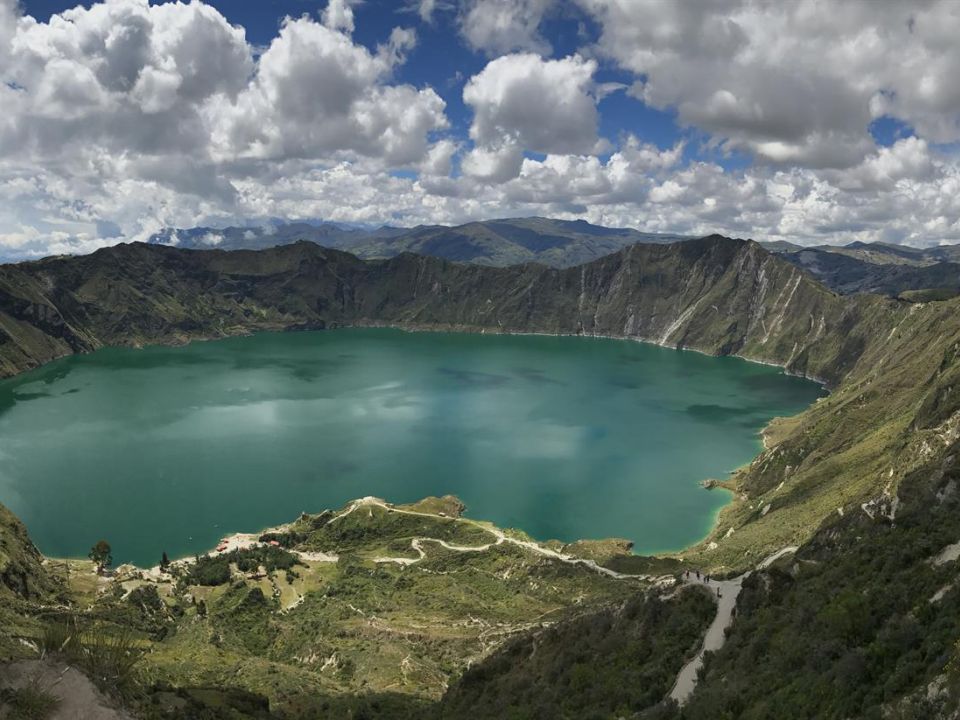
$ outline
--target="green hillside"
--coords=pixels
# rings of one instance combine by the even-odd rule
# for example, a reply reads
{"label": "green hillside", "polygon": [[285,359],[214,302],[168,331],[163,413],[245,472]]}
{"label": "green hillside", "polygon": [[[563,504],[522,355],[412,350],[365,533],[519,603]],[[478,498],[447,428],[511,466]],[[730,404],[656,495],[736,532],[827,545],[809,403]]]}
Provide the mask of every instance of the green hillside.
{"label": "green hillside", "polygon": [[[139,702],[217,704],[242,702],[228,687],[267,701],[275,717],[462,717],[468,706],[476,717],[948,717],[956,706],[953,648],[959,636],[956,555],[949,550],[959,539],[955,461],[960,432],[960,300],[906,302],[870,294],[839,295],[755,243],[714,236],[672,245],[635,245],[581,266],[558,270],[535,264],[496,268],[411,255],[370,262],[307,242],[256,252],[193,251],[146,245],[118,246],[87,256],[0,267],[0,369],[8,376],[64,355],[110,345],[182,342],[262,330],[387,325],[410,329],[610,335],[772,363],[825,382],[832,393],[796,417],[776,420],[765,430],[766,450],[726,482],[736,493],[709,539],[674,558],[638,558],[615,546],[534,547],[517,534],[454,518],[459,506],[434,501],[405,512],[367,500],[338,512],[305,517],[269,536],[281,549],[201,562],[166,579],[131,574],[93,583],[88,566],[43,565],[18,524],[6,515],[3,525],[4,579],[0,591],[15,599],[6,613],[7,652],[29,652],[13,636],[32,637],[65,616],[112,633],[132,632],[145,651]],[[691,566],[725,577],[748,572],[724,648],[707,654],[701,682],[682,711],[664,699],[677,669],[691,658],[711,612],[696,588],[675,589]]]}

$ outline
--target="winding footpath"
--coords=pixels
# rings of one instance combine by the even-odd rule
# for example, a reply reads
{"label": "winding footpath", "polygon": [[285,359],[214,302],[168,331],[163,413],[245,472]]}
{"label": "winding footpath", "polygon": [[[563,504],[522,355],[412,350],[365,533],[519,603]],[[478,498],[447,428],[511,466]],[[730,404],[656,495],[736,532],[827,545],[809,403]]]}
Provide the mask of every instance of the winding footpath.
{"label": "winding footpath", "polygon": [[[715,652],[722,647],[726,639],[725,632],[733,622],[737,598],[741,592],[743,580],[750,575],[749,571],[730,580],[706,580],[703,575],[697,576],[695,572],[687,572],[683,580],[686,585],[699,585],[707,588],[717,600],[717,612],[705,635],[698,653],[681,669],[668,696],[682,706],[688,701],[696,687],[699,672],[704,663],[705,652]],[[797,550],[793,545],[773,553],[757,565],[757,570],[765,569],[778,559]]]}
{"label": "winding footpath", "polygon": [[[425,537],[412,538],[411,547],[420,554],[420,558],[376,558],[376,562],[393,562],[405,565],[415,564],[426,557],[421,543],[428,542],[436,543],[449,550],[460,552],[476,552],[488,550],[492,547],[506,543],[512,544],[537,554],[569,564],[583,566],[600,574],[617,579],[651,579],[651,576],[620,573],[600,565],[592,560],[580,558],[546,548],[534,542],[511,537],[498,528],[487,524],[461,517],[451,519],[477,527],[495,537],[495,541],[484,545],[476,546],[464,546],[454,545],[440,539]],[[393,513],[425,517],[436,520],[439,516],[433,513],[406,510],[391,506],[378,498],[368,496],[355,501],[342,513],[331,519],[330,523],[336,522],[362,507],[376,506]]]}
{"label": "winding footpath", "polygon": [[680,705],[684,705],[695,689],[699,672],[703,665],[705,652],[719,650],[725,642],[725,632],[732,622],[737,599],[742,588],[742,582],[746,574],[737,577],[730,580],[704,580],[702,575],[698,580],[692,572],[685,583],[689,585],[700,585],[709,589],[717,600],[717,612],[705,635],[697,655],[683,667],[677,677],[669,696]]}
{"label": "winding footpath", "polygon": [[[687,702],[696,688],[699,670],[703,667],[705,653],[719,650],[725,642],[725,632],[733,622],[736,604],[744,580],[751,571],[727,580],[708,579],[690,570],[681,578],[683,585],[698,585],[706,588],[717,601],[716,615],[707,630],[697,654],[681,669],[668,696],[682,706]],[[673,582],[673,578],[621,573],[599,565],[593,560],[575,557],[543,546],[535,542],[511,537],[497,527],[477,521],[460,517],[446,519],[471,525],[493,536],[493,541],[482,545],[472,546],[456,545],[441,539],[428,537],[411,538],[411,547],[419,557],[378,557],[372,559],[378,563],[394,563],[405,566],[415,565],[426,558],[425,543],[433,543],[451,551],[467,553],[482,552],[503,544],[512,544],[538,555],[572,565],[579,565],[603,575],[620,580],[645,580],[663,588]],[[352,502],[344,511],[330,519],[330,523],[337,522],[363,508],[377,507],[391,513],[418,516],[436,520],[440,515],[395,507],[378,498],[368,496]],[[223,539],[224,552],[260,545],[257,534],[237,534]],[[304,560],[316,562],[337,562],[337,554],[290,550]],[[788,546],[770,555],[756,566],[756,570],[763,570],[783,556],[796,552],[797,547]],[[960,542],[944,550],[942,562],[960,556]]]}

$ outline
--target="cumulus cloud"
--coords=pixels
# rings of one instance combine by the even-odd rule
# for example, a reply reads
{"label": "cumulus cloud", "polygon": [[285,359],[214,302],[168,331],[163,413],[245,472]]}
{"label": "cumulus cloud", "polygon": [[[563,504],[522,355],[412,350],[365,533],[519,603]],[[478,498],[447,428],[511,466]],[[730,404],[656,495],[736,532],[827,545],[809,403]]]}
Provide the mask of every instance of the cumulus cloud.
{"label": "cumulus cloud", "polygon": [[462,7],[460,15],[460,30],[469,47],[491,56],[495,56],[516,51],[527,51],[549,55],[551,49],[550,44],[538,31],[545,14],[553,4],[553,0],[468,0]]}
{"label": "cumulus cloud", "polygon": [[20,232],[21,226],[37,229],[42,237],[64,232],[43,219],[56,216],[74,223],[65,234],[80,246],[98,235],[105,220],[121,224],[125,237],[140,238],[174,221],[235,217],[246,210],[236,181],[251,174],[264,176],[292,158],[331,165],[359,158],[381,170],[441,161],[431,134],[446,127],[445,103],[434,90],[392,82],[393,73],[417,42],[414,31],[397,27],[383,44],[372,51],[352,40],[353,14],[349,0],[332,0],[318,22],[306,17],[285,20],[278,35],[257,58],[241,27],[231,25],[216,9],[201,2],[150,5],[147,0],[114,0],[68,10],[43,23],[23,14],[12,0],[0,0],[0,166],[0,182],[31,177],[35,187],[7,214],[3,244],[23,248],[41,242]]}
{"label": "cumulus cloud", "polygon": [[516,176],[524,150],[547,154],[589,154],[598,148],[596,101],[592,93],[596,63],[576,55],[559,60],[545,60],[536,54],[527,53],[502,56],[490,62],[480,73],[469,80],[463,91],[463,100],[475,113],[469,134],[477,146],[465,160],[465,171],[499,182]]}
{"label": "cumulus cloud", "polygon": [[354,30],[354,18],[352,6],[356,0],[330,0],[322,15],[323,24],[330,29],[337,31],[344,31],[351,34]]}
{"label": "cumulus cloud", "polygon": [[[655,0],[575,0],[585,21],[577,54],[555,58],[543,22],[572,10],[552,0],[406,0],[406,21],[451,22],[466,46],[488,57],[462,90],[467,116],[451,127],[441,89],[405,81],[406,57],[422,51],[414,28],[396,28],[376,46],[361,44],[354,30],[363,17],[353,0],[333,0],[312,15],[285,19],[266,47],[251,47],[245,32],[204,2],[151,4],[146,0],[112,0],[62,12],[44,23],[26,16],[14,0],[0,0],[0,258],[87,251],[118,240],[141,240],[167,226],[221,226],[274,217],[408,225],[538,214],[689,235],[712,232],[807,243],[891,240],[921,245],[960,240],[960,162],[949,144],[960,141],[960,91],[954,79],[960,66],[960,16],[952,0],[923,0],[917,3],[736,0],[690,3]],[[634,99],[675,113],[682,130],[668,145],[654,145],[629,115],[630,100],[617,99],[612,133],[606,112],[622,79]],[[908,125],[896,142],[879,148],[870,133],[871,120],[892,115]],[[759,161],[734,170],[711,160],[741,150]]]}
{"label": "cumulus cloud", "polygon": [[353,42],[350,36],[304,17],[286,21],[279,34],[259,59],[256,77],[234,103],[223,99],[217,106],[218,124],[214,131],[215,155],[221,158],[239,157],[264,159],[329,157],[351,152],[370,157],[380,157],[390,165],[413,164],[424,156],[428,150],[427,133],[446,126],[445,103],[432,88],[417,89],[409,85],[391,85],[384,82],[414,40],[410,32],[399,30],[393,32],[389,43],[376,54]]}
{"label": "cumulus cloud", "polygon": [[937,169],[926,140],[915,137],[907,137],[899,140],[889,147],[882,147],[874,154],[866,158],[858,165],[844,172],[826,174],[834,179],[838,187],[845,190],[888,191],[894,189],[899,182],[922,182],[930,180],[937,175]]}
{"label": "cumulus cloud", "polygon": [[23,16],[17,22],[2,88],[6,123],[0,135],[0,156],[29,157],[35,160],[74,154],[77,148],[102,148],[112,152],[165,153],[195,153],[207,143],[201,113],[203,103],[217,96],[235,97],[244,86],[254,64],[242,29],[230,25],[215,9],[202,4],[149,6],[145,0],[118,0],[68,11],[44,24]]}
{"label": "cumulus cloud", "polygon": [[915,4],[859,0],[829,4],[809,0],[775,4],[760,0],[721,0],[709,3],[666,3],[655,0],[577,0],[603,27],[595,51],[637,75],[632,93],[655,108],[676,108],[681,122],[702,129],[732,149],[744,149],[770,162],[815,167],[850,167],[862,161],[875,147],[868,131],[870,121],[887,113],[913,125],[923,136],[938,143],[960,140],[960,90],[953,78],[960,60],[960,47],[953,41],[960,29],[960,15],[953,0],[927,0]]}

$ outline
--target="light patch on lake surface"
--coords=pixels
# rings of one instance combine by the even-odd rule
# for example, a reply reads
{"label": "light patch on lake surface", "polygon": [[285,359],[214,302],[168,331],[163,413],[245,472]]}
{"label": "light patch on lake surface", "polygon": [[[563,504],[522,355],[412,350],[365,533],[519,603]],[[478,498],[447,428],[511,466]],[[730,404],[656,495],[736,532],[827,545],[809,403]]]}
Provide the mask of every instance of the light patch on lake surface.
{"label": "light patch on lake surface", "polygon": [[23,518],[41,549],[51,555],[81,556],[100,537],[112,542],[115,560],[155,564],[163,551],[174,557],[209,548],[227,531],[252,531],[371,494],[398,503],[449,493],[463,498],[471,516],[522,529],[540,540],[615,537],[634,539],[639,552],[678,549],[703,537],[728,494],[700,488],[700,479],[723,476],[760,451],[758,432],[773,416],[795,414],[822,394],[818,386],[762,365],[614,340],[564,337],[410,333],[378,329],[266,334],[174,348],[112,349],[62,360],[0,384],[0,500]]}

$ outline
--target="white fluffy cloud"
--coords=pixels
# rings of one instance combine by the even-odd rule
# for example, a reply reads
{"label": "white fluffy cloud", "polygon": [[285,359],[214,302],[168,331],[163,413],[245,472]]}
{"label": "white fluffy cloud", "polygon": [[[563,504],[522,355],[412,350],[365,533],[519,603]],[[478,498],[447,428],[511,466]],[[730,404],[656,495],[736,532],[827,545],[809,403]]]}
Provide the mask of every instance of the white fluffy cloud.
{"label": "white fluffy cloud", "polygon": [[592,89],[596,63],[576,55],[559,60],[544,60],[538,54],[507,54],[490,62],[480,73],[469,80],[463,91],[463,101],[473,109],[474,117],[469,134],[477,146],[467,158],[465,168],[471,174],[500,182],[515,177],[520,168],[523,150],[547,154],[587,154],[600,148],[597,133],[598,115]]}
{"label": "white fluffy cloud", "polygon": [[6,110],[0,124],[0,157],[84,162],[82,155],[101,149],[113,153],[173,154],[179,152],[193,154],[203,150],[208,139],[201,113],[204,103],[217,96],[237,97],[254,65],[242,29],[230,26],[216,10],[203,4],[149,6],[145,0],[116,0],[112,2],[67,11],[43,24],[25,16],[17,19],[6,65],[0,71],[5,82],[0,87],[0,98]]}
{"label": "white fluffy cloud", "polygon": [[322,13],[322,18],[324,25],[333,30],[338,31],[344,31],[351,34],[354,30],[354,18],[352,6],[356,0],[330,0],[327,6]]}
{"label": "white fluffy cloud", "polygon": [[[364,7],[353,0],[332,0],[312,15],[285,19],[266,47],[253,47],[244,32],[204,2],[151,4],[146,0],[112,0],[70,10],[40,22],[24,15],[14,0],[0,0],[0,258],[87,251],[120,240],[143,239],[166,226],[219,226],[271,217],[410,225],[541,214],[675,233],[714,233],[811,243],[891,239],[920,245],[960,241],[960,161],[951,143],[960,142],[960,17],[954,0],[920,0],[911,4],[872,0],[769,2],[765,0],[715,0],[706,4],[652,0],[575,0],[586,21],[577,54],[554,58],[544,18],[570,20],[573,4],[542,0],[407,0],[404,22],[432,22],[422,37],[449,27],[486,63],[467,78],[461,95],[468,114],[451,127],[443,95],[459,84],[432,87],[400,81],[408,54],[422,52],[415,29],[397,28],[378,46],[365,46],[352,35]],[[629,117],[601,118],[606,112],[629,113],[630,100],[605,98],[626,74],[632,95],[653,107],[674,111],[685,130],[668,148],[651,144]],[[869,131],[872,119],[890,114],[916,129],[888,146],[878,148]],[[742,151],[759,160],[743,169],[726,169],[710,159],[728,150]]]}
{"label": "white fluffy cloud", "polygon": [[390,85],[382,82],[413,42],[413,35],[405,31],[394,31],[390,43],[375,54],[352,41],[351,36],[305,18],[287,21],[277,37],[259,59],[256,77],[235,102],[221,100],[214,110],[217,120],[213,141],[217,158],[254,158],[261,159],[334,157],[349,153],[382,158],[391,167],[415,163],[424,157],[428,149],[427,132],[445,127],[444,102],[431,88],[417,89],[408,85]]}
{"label": "white fluffy cloud", "polygon": [[872,120],[888,113],[914,126],[923,137],[936,142],[960,141],[960,88],[955,79],[960,60],[960,17],[955,0],[923,0],[906,4],[881,0],[849,0],[837,3],[808,0],[774,3],[758,0],[720,0],[708,3],[664,2],[660,0],[577,0],[600,24],[603,30],[594,50],[637,75],[633,93],[656,108],[676,108],[681,122],[702,129],[730,148],[743,149],[771,162],[816,167],[850,167],[862,161],[875,147],[867,129]]}
{"label": "white fluffy cloud", "polygon": [[[32,180],[32,193],[18,197],[0,217],[0,244],[22,247],[65,235],[80,246],[104,237],[103,226],[120,224],[125,236],[139,238],[169,223],[240,216],[247,211],[238,180],[269,174],[288,159],[309,160],[326,165],[361,159],[382,171],[439,161],[429,135],[446,127],[445,103],[434,90],[391,82],[392,74],[416,43],[414,31],[398,28],[374,52],[352,40],[353,14],[349,0],[332,0],[319,23],[309,18],[286,19],[277,37],[257,58],[241,27],[232,26],[214,7],[198,2],[151,5],[145,0],[114,0],[66,11],[43,23],[23,14],[12,0],[0,0],[0,178],[0,182]],[[20,227],[37,229],[41,238],[27,237]]]}
{"label": "white fluffy cloud", "polygon": [[[492,56],[518,51],[550,53],[550,43],[540,34],[539,28],[545,14],[554,0],[468,0],[462,4],[460,15],[460,30],[469,47]],[[434,8],[431,2],[430,11]]]}

